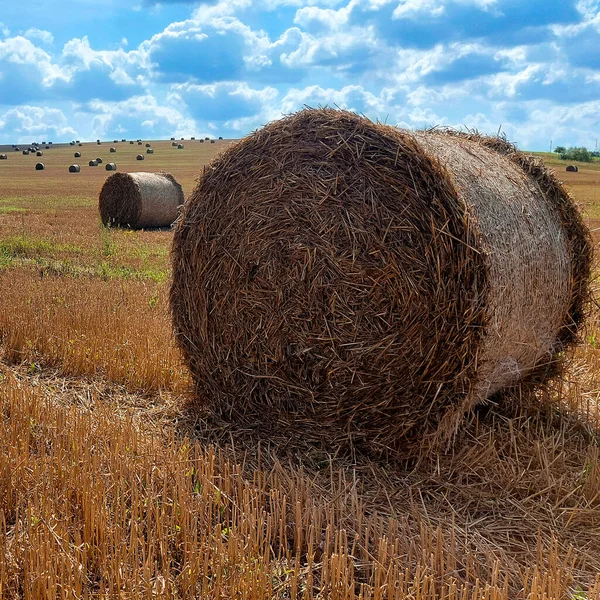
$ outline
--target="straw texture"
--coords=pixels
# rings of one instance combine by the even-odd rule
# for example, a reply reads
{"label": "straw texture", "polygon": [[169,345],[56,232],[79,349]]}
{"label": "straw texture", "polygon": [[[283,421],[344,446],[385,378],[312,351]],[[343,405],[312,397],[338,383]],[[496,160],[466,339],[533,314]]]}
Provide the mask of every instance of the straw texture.
{"label": "straw texture", "polygon": [[115,173],[107,179],[100,193],[99,206],[102,222],[106,225],[113,225],[137,229],[141,228],[168,227],[174,222],[178,215],[179,207],[184,203],[184,196],[182,188],[172,175],[165,173],[153,173],[140,172],[136,173]]}
{"label": "straw texture", "polygon": [[587,299],[591,252],[589,236],[569,196],[551,174],[502,140],[438,131],[413,133],[378,124],[344,111],[307,109],[263,128],[224,152],[204,171],[177,224],[173,244],[173,276],[170,299],[176,337],[194,377],[198,393],[217,413],[231,418],[306,425],[307,434],[410,449],[451,438],[467,410],[507,386],[529,381],[540,383],[556,372],[557,355],[575,339]]}

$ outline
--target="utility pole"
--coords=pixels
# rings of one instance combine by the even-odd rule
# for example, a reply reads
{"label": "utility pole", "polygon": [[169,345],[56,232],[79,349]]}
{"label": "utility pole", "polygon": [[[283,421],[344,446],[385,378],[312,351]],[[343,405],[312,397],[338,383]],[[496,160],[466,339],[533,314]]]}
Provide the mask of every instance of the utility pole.
{"label": "utility pole", "polygon": [[550,140],[550,153],[552,152],[553,142],[553,140]]}

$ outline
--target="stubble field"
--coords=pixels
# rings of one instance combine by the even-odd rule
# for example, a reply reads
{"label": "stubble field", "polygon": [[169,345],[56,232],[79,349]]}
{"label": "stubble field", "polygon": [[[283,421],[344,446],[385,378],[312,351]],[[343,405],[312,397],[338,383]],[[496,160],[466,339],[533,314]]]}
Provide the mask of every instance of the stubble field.
{"label": "stubble field", "polygon": [[[155,154],[134,160],[146,147],[127,143],[53,147],[40,158],[10,151],[0,170],[0,598],[246,598],[509,599],[600,598],[600,448],[598,400],[600,392],[600,322],[595,308],[581,344],[572,357],[564,379],[542,396],[524,398],[514,394],[478,411],[465,426],[450,453],[409,463],[392,456],[380,459],[314,446],[298,433],[271,427],[268,436],[218,422],[193,402],[189,377],[172,340],[167,303],[171,232],[106,229],[100,225],[96,199],[108,172],[86,165],[97,156],[116,162],[120,171],[169,171],[189,195],[203,166],[230,142],[186,141],[184,150],[173,149],[170,141],[152,142]],[[564,173],[565,163],[544,154],[585,210],[592,230],[600,226],[600,164],[581,165],[578,173]],[[73,162],[82,165],[80,174],[67,173]],[[45,162],[46,171],[33,170],[37,161]]]}

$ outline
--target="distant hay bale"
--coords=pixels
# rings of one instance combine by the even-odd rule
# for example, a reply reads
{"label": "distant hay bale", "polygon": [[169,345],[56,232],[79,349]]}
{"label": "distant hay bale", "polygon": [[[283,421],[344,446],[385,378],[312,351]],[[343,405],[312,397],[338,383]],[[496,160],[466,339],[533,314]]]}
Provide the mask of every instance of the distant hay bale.
{"label": "distant hay bale", "polygon": [[176,147],[178,146],[177,142],[172,142],[172,147]]}
{"label": "distant hay bale", "polygon": [[145,158],[143,154],[139,154],[136,156],[136,160],[141,161],[145,159],[143,158]]}
{"label": "distant hay bale", "polygon": [[578,172],[578,166],[572,165],[568,165],[566,169],[567,172]]}
{"label": "distant hay bale", "polygon": [[177,219],[179,207],[184,203],[184,196],[182,188],[172,175],[165,173],[140,173],[116,173],[107,179],[100,193],[99,206],[102,222],[106,225],[129,227],[136,229],[158,227],[169,227]]}
{"label": "distant hay bale", "polygon": [[7,154],[0,154],[0,160],[7,160],[8,158]]}
{"label": "distant hay bale", "polygon": [[117,167],[116,163],[110,162],[105,165],[105,170],[108,171],[116,171],[117,169]]}
{"label": "distant hay bale", "polygon": [[184,145],[182,144],[178,144],[177,147],[179,149],[184,149]]}
{"label": "distant hay bale", "polygon": [[97,167],[99,163],[95,160],[90,160],[88,164],[91,167]]}
{"label": "distant hay bale", "polygon": [[35,165],[35,170],[42,171],[40,170],[45,170],[45,164],[40,162]]}
{"label": "distant hay bale", "polygon": [[114,153],[116,152],[116,148],[115,147],[111,147],[109,151],[111,152],[109,153]]}
{"label": "distant hay bale", "polygon": [[125,142],[127,141],[126,138],[124,138],[120,141]]}
{"label": "distant hay bale", "polygon": [[199,397],[223,417],[285,426],[286,420],[303,426],[308,434],[333,440],[347,435],[372,447],[392,446],[410,451],[451,439],[466,412],[498,391],[519,384],[541,384],[559,370],[562,351],[575,341],[588,304],[592,241],[569,194],[539,160],[523,155],[504,140],[437,130],[413,132],[378,124],[342,110],[306,110],[265,126],[228,149],[204,169],[177,222],[173,239],[170,303],[176,337],[194,379]]}
{"label": "distant hay bale", "polygon": [[95,160],[98,164],[102,164],[103,163],[103,159],[101,157],[97,157]]}
{"label": "distant hay bale", "polygon": [[206,138],[205,136],[205,140],[208,140],[211,139],[207,136]]}
{"label": "distant hay bale", "polygon": [[74,140],[73,142],[72,140],[69,144],[72,146],[76,145],[75,144]]}
{"label": "distant hay bale", "polygon": [[223,137],[221,136],[220,135],[218,139],[220,140],[223,140]]}
{"label": "distant hay bale", "polygon": [[69,167],[69,172],[72,173],[79,173],[80,171],[80,167],[78,164],[74,164]]}
{"label": "distant hay bale", "polygon": [[204,139],[200,139],[199,141],[200,143],[204,143]]}
{"label": "distant hay bale", "polygon": [[17,145],[14,149],[16,151],[20,151],[20,149]]}
{"label": "distant hay bale", "polygon": [[77,151],[77,152],[74,153],[74,157],[76,158],[80,158],[81,157],[81,153]]}
{"label": "distant hay bale", "polygon": [[133,145],[135,143],[132,139],[129,143],[131,144],[129,145]]}
{"label": "distant hay bale", "polygon": [[146,143],[145,146],[146,148],[150,148],[151,146],[151,144],[150,143]]}
{"label": "distant hay bale", "polygon": [[155,151],[151,148],[147,148],[146,150],[146,154],[153,154],[154,152]]}
{"label": "distant hay bale", "polygon": [[142,145],[142,142],[140,141],[138,141],[138,145]]}
{"label": "distant hay bale", "polygon": [[172,137],[170,138],[172,142],[173,141],[175,140],[175,137]]}
{"label": "distant hay bale", "polygon": [[96,143],[98,144],[96,145],[101,145],[101,143],[98,139]]}
{"label": "distant hay bale", "polygon": [[47,145],[45,147],[46,151],[48,149],[50,149],[50,147],[51,146]]}
{"label": "distant hay bale", "polygon": [[196,138],[192,136],[190,139],[191,141],[195,141],[196,139]]}
{"label": "distant hay bale", "polygon": [[[118,139],[114,139],[113,142],[114,143],[118,143],[119,140]],[[121,140],[124,141],[126,140]]]}
{"label": "distant hay bale", "polygon": [[81,147],[82,147],[83,144],[82,143],[78,143],[78,146]]}
{"label": "distant hay bale", "polygon": [[30,151],[28,150],[23,150],[22,153],[24,155],[29,155]]}
{"label": "distant hay bale", "polygon": [[81,143],[80,140],[76,140],[77,145],[78,144]]}
{"label": "distant hay bale", "polygon": [[211,144],[214,144],[215,142],[214,138],[213,140],[212,138],[210,141]]}
{"label": "distant hay bale", "polygon": [[38,150],[36,153],[36,156],[41,157],[39,156],[43,156],[43,152]]}

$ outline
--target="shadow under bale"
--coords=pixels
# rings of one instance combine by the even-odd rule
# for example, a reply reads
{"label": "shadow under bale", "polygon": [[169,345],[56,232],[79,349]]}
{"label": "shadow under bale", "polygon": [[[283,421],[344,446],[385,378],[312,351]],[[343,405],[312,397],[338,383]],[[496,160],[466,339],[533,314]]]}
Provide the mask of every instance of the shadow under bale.
{"label": "shadow under bale", "polygon": [[184,202],[183,189],[173,176],[167,173],[116,173],[107,179],[100,193],[99,206],[102,222],[106,225],[126,227],[137,229],[146,228],[170,227],[178,216],[179,208]]}
{"label": "shadow under bale", "polygon": [[562,350],[575,341],[589,296],[591,240],[575,205],[557,180],[537,160],[524,156],[503,140],[436,130],[415,133],[373,123],[346,111],[306,110],[266,126],[230,148],[205,169],[177,224],[173,244],[173,275],[170,300],[176,336],[194,378],[199,397],[225,418],[257,422],[267,420],[305,430],[305,435],[412,451],[451,440],[467,411],[499,391],[518,384],[544,382],[557,371]]}

